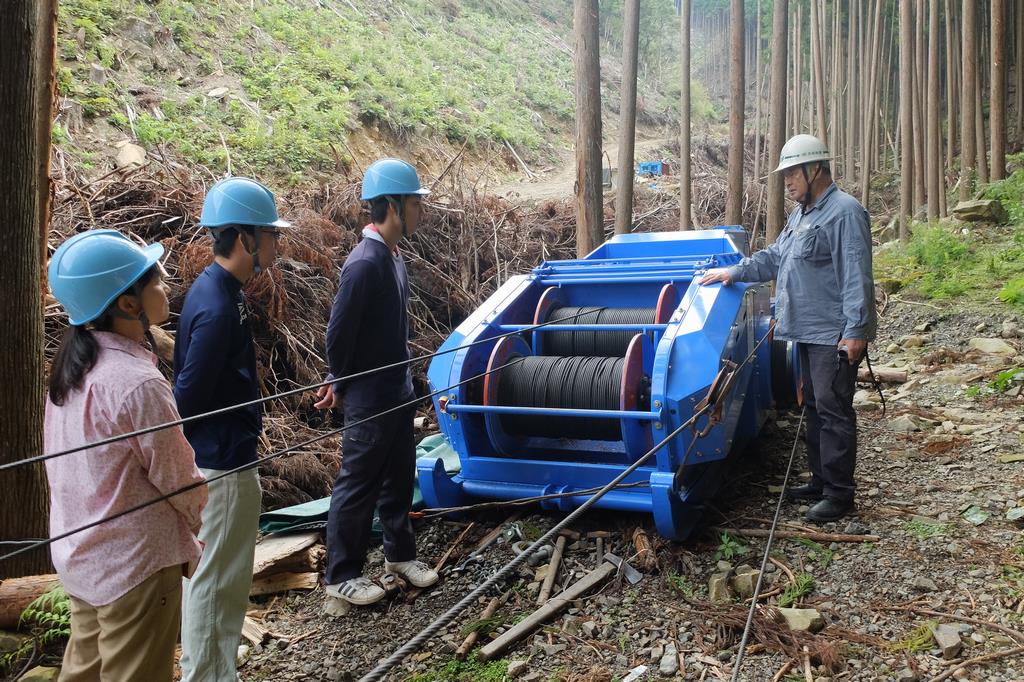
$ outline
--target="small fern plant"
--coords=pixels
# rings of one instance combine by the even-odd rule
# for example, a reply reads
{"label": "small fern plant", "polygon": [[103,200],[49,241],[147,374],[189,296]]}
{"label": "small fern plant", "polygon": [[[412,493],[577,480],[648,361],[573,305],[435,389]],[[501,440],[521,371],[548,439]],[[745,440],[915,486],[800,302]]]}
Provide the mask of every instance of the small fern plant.
{"label": "small fern plant", "polygon": [[43,652],[47,647],[70,637],[71,629],[70,600],[59,582],[55,587],[35,599],[24,609],[19,618],[18,627],[27,629],[33,635],[21,645],[18,650],[0,656],[0,670],[9,671],[20,661],[39,652]]}

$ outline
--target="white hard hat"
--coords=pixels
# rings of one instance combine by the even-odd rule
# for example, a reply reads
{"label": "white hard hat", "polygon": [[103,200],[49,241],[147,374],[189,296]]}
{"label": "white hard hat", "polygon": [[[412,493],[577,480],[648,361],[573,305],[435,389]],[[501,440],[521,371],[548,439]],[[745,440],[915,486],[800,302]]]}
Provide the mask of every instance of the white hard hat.
{"label": "white hard hat", "polygon": [[827,147],[824,142],[812,135],[806,134],[798,134],[789,139],[785,144],[782,149],[778,166],[773,172],[778,172],[791,167],[813,162],[826,161],[831,158]]}

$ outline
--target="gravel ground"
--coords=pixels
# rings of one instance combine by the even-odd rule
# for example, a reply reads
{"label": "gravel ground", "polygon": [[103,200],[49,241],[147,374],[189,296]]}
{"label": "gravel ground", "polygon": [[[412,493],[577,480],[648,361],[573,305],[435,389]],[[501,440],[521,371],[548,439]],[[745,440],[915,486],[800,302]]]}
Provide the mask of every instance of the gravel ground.
{"label": "gravel ground", "polygon": [[[812,680],[931,680],[966,660],[1023,646],[1024,538],[1011,510],[1024,506],[1024,462],[1000,462],[1023,453],[1021,378],[999,378],[1000,370],[1024,366],[1017,324],[1004,309],[962,310],[889,300],[873,355],[874,366],[908,369],[910,382],[886,388],[887,413],[883,416],[873,389],[858,392],[860,450],[857,515],[818,529],[828,532],[878,535],[878,542],[814,543],[777,539],[772,555],[785,569],[769,563],[763,592],[789,583],[785,570],[813,577],[813,587],[796,605],[818,610],[826,625],[818,634],[791,634],[763,610],[742,667],[740,680],[769,681],[788,663],[796,663],[781,679],[805,680],[802,646],[809,648]],[[646,527],[654,541],[657,563],[635,587],[620,578],[572,604],[572,608],[520,643],[495,665],[452,663],[466,623],[479,618],[482,603],[391,674],[391,680],[622,680],[641,665],[648,669],[635,679],[729,680],[746,609],[741,599],[712,604],[707,587],[721,560],[758,567],[765,541],[743,537],[725,543],[711,528],[686,544],[658,540],[648,516],[600,513],[588,516],[575,531],[610,530],[606,549],[639,562],[629,535],[635,526]],[[275,634],[298,640],[288,646],[275,640],[251,650],[241,675],[244,680],[356,680],[513,556],[509,542],[488,549],[486,562],[461,575],[449,576],[410,604],[399,598],[334,619],[323,615],[324,591],[283,595],[260,602],[263,624]],[[768,424],[755,452],[743,460],[707,517],[711,525],[747,529],[768,527],[793,441],[798,415],[788,413]],[[539,586],[535,568],[528,568],[506,586],[507,600],[497,613],[504,623],[514,623],[532,611]],[[968,667],[951,678],[998,682],[1024,679],[1024,657],[1019,654]],[[418,538],[421,558],[437,560],[464,529],[466,523],[422,521]],[[559,585],[595,567],[595,541],[585,538],[569,543]],[[453,560],[506,518],[504,514],[479,515]],[[969,349],[970,338],[1001,338],[1012,347],[1006,356]],[[554,524],[555,517],[536,514],[521,518],[519,528],[530,538]],[[799,503],[782,505],[783,530],[807,528]],[[954,641],[941,650],[927,631],[929,622],[950,625]],[[370,554],[370,572],[382,570],[380,549]]]}

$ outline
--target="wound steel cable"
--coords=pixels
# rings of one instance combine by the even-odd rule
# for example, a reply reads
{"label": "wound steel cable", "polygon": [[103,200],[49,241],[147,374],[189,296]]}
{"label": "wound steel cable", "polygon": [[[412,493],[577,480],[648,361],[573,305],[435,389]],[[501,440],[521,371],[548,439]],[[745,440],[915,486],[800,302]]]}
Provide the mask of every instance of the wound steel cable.
{"label": "wound steel cable", "polygon": [[[626,331],[569,330],[546,332],[543,341],[544,354],[552,356],[579,356],[620,357],[625,356],[629,344],[638,331]],[[639,308],[635,307],[621,308],[582,306],[564,306],[553,308],[548,317],[567,317],[575,320],[575,324],[628,324],[633,325],[654,323],[656,312],[654,308]]]}
{"label": "wound steel cable", "polygon": [[[261,463],[281,457],[294,451],[343,432],[368,421],[415,405],[420,400],[447,392],[463,384],[478,380],[490,373],[486,371],[425,396],[419,397],[328,432],[322,433],[301,442],[280,450],[268,456],[183,487],[98,520],[47,539],[0,556],[0,563],[24,553],[50,545],[58,541],[105,523],[122,517],[210,483],[230,475],[258,467]],[[516,363],[519,359],[515,359],[501,367],[490,370],[492,372]]]}
{"label": "wound steel cable", "polygon": [[278,399],[287,397],[325,386],[341,383],[416,362],[433,358],[495,341],[505,337],[520,334],[539,328],[564,322],[570,318],[560,318],[529,326],[519,330],[507,332],[459,346],[416,357],[410,359],[301,387],[276,394],[221,408],[204,413],[144,428],[64,450],[21,459],[0,465],[0,472],[11,469],[68,455],[172,427],[227,413]]}

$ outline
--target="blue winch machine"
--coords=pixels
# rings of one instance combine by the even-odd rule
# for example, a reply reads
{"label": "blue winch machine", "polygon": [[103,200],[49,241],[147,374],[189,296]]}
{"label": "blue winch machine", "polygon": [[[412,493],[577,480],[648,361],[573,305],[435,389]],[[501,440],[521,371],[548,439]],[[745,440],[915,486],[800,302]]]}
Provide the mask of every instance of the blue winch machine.
{"label": "blue winch machine", "polygon": [[652,513],[660,535],[681,540],[693,530],[707,500],[714,496],[728,472],[728,460],[759,433],[769,409],[795,400],[795,355],[791,346],[769,337],[772,309],[768,284],[697,285],[698,275],[707,269],[735,264],[748,252],[747,235],[739,226],[698,231],[617,235],[582,259],[544,262],[529,274],[511,278],[454,331],[439,350],[460,349],[434,358],[427,373],[431,388],[459,386],[433,399],[443,437],[459,455],[461,472],[448,474],[440,457],[424,456],[417,463],[420,486],[428,507],[456,507],[479,501],[562,495],[542,503],[549,509],[569,510],[586,502],[590,493],[570,494],[603,486],[691,417],[701,403],[727,377],[728,390],[717,396],[713,420],[704,415],[599,501],[596,507]]}

